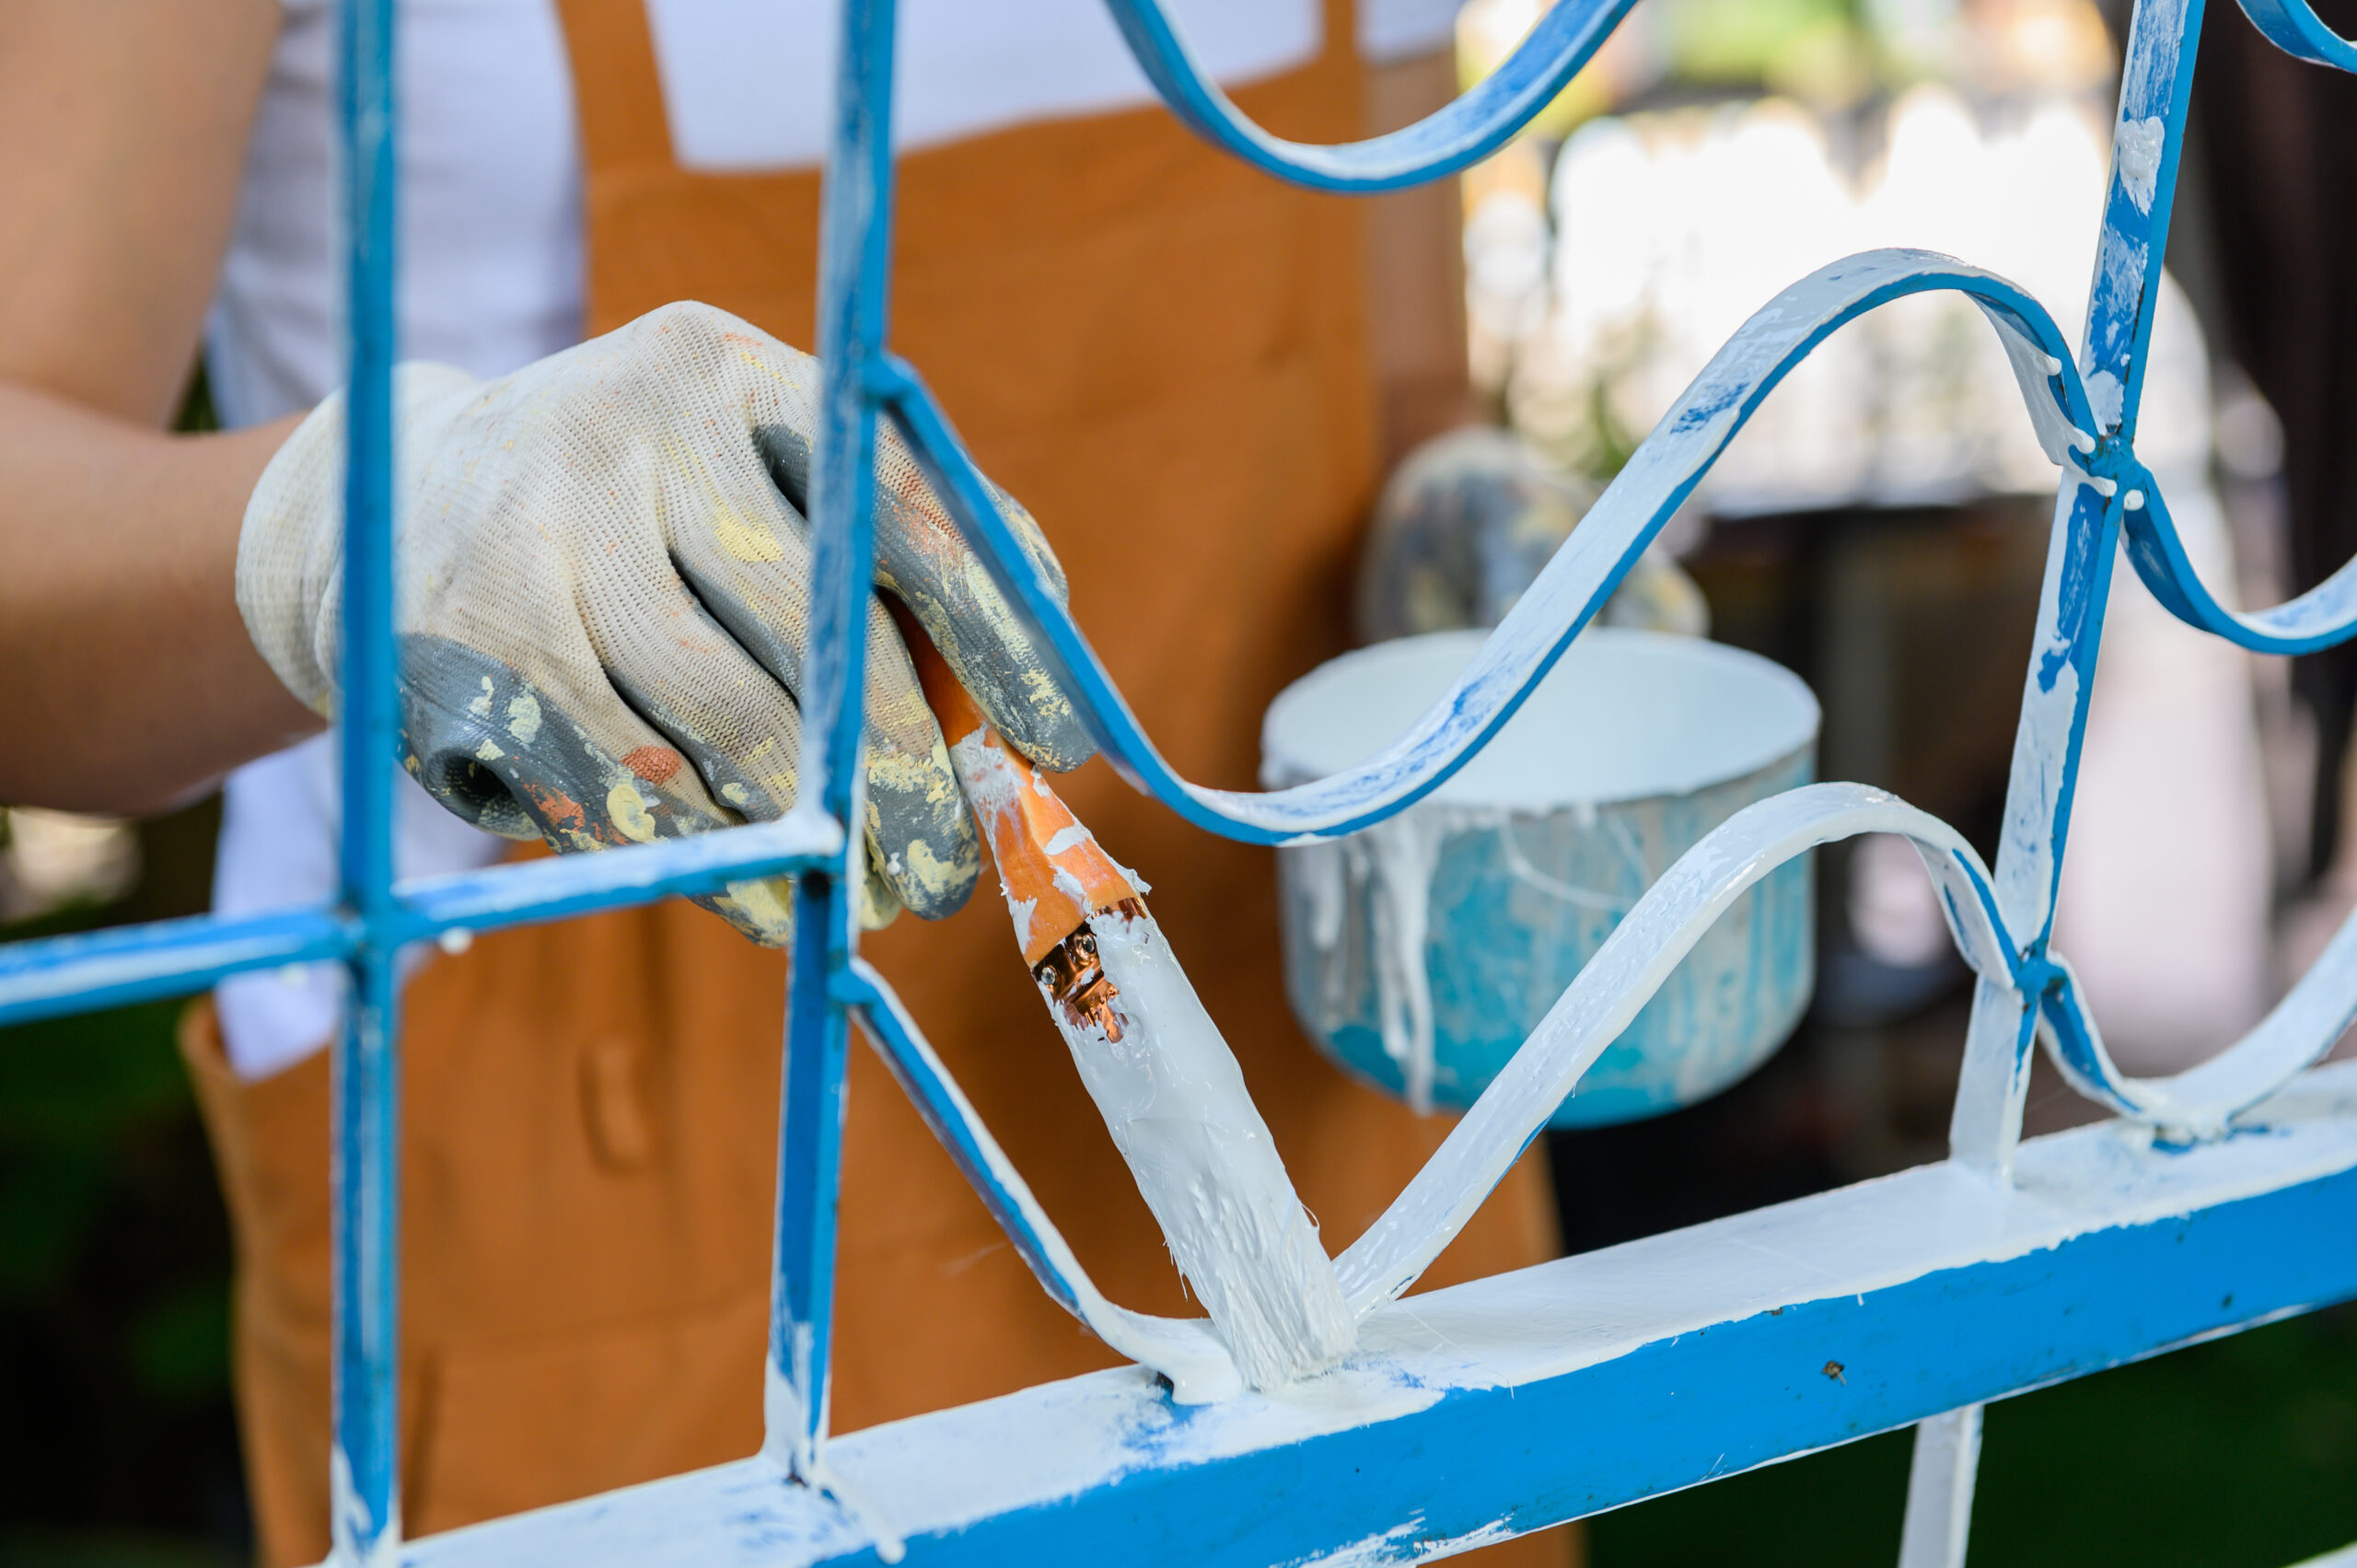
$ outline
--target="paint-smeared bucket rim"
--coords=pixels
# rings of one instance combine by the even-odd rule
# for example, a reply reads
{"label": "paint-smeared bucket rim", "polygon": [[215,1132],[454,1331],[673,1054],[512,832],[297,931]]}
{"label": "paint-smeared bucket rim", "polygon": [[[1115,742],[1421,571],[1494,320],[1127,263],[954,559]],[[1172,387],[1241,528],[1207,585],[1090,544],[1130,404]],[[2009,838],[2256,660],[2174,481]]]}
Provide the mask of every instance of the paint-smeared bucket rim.
{"label": "paint-smeared bucket rim", "polygon": [[[1815,743],[1821,719],[1817,702],[1799,677],[1763,656],[1702,639],[1611,627],[1591,627],[1580,636],[1503,732],[1433,797],[1441,802],[1543,811],[1690,793],[1758,772]],[[1396,740],[1469,664],[1489,633],[1478,630],[1431,633],[1374,645],[1330,660],[1282,692],[1269,709],[1262,731],[1263,783],[1274,786],[1321,777],[1362,762]]]}

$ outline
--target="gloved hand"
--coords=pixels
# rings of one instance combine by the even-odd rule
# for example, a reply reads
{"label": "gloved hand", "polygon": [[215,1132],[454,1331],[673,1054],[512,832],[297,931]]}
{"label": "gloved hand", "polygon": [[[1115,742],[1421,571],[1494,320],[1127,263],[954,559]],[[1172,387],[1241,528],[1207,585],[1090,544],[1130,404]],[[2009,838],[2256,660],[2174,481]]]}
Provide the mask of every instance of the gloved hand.
{"label": "gloved hand", "polygon": [[[405,765],[449,809],[490,830],[572,852],[671,837],[781,815],[796,797],[798,690],[808,620],[811,550],[806,509],[819,364],[726,312],[692,303],[668,306],[609,334],[487,383],[435,365],[404,364],[396,374],[396,619]],[[876,583],[903,599],[999,730],[1042,766],[1066,771],[1092,754],[1086,730],[901,445],[888,429],[878,446]],[[256,645],[293,693],[324,715],[338,707],[342,595],[343,400],[340,393],[313,412],[273,459],[249,504],[238,550],[237,599]],[[867,625],[866,921],[880,924],[903,906],[935,918],[961,906],[979,874],[978,835],[904,645],[881,603],[871,595]],[[782,884],[742,883],[703,901],[760,941],[783,942],[789,908]],[[1064,577],[1029,514],[1003,494],[999,504],[1061,590]]]}

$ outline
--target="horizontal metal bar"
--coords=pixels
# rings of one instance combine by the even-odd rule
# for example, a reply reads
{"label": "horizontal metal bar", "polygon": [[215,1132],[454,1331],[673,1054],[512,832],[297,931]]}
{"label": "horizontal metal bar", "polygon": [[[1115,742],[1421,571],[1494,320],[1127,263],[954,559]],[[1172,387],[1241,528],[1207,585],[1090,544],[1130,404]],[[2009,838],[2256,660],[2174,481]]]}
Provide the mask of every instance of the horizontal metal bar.
{"label": "horizontal metal bar", "polygon": [[323,906],[223,919],[203,916],[0,946],[0,1026],[192,993],[232,973],[348,957],[358,946],[358,923],[346,913]]}
{"label": "horizontal metal bar", "polygon": [[[786,876],[820,864],[840,851],[842,832],[833,820],[813,810],[776,820],[677,840],[405,882],[396,889],[399,913],[377,940],[390,947],[455,930],[485,931],[719,889],[731,882]],[[362,945],[361,923],[352,914],[325,905],[226,918],[201,916],[0,946],[0,1026],[196,992],[232,973],[351,957]]]}
{"label": "horizontal metal bar", "polygon": [[433,935],[447,930],[484,931],[563,918],[598,910],[646,903],[671,894],[690,896],[721,890],[729,883],[785,876],[819,865],[841,851],[842,831],[834,820],[816,810],[791,812],[776,820],[657,842],[550,858],[479,871],[402,882],[396,889],[403,918],[397,940]]}
{"label": "horizontal metal bar", "polygon": [[1365,1320],[1360,1353],[1334,1372],[1288,1389],[1190,1409],[1138,1368],[1097,1374],[843,1436],[829,1446],[827,1493],[791,1483],[769,1460],[750,1459],[408,1543],[401,1558],[413,1568],[616,1565],[746,1568],[876,1560],[877,1541],[901,1540],[915,1563],[1140,1562],[1260,1565],[1341,1552],[1358,1562],[1403,1561],[1486,1543],[2357,1295],[2357,1063],[2318,1069],[2262,1109],[2267,1131],[2176,1153],[2116,1122],[2024,1143],[2013,1188],[1945,1164],[1397,1303]]}

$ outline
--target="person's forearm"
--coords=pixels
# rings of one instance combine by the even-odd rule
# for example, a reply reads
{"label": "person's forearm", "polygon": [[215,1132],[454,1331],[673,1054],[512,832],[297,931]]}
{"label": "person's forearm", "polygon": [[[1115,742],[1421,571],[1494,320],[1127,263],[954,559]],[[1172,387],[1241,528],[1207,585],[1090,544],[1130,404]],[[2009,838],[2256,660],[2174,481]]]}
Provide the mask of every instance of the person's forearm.
{"label": "person's forearm", "polygon": [[316,731],[322,723],[290,696],[251,645],[234,599],[238,530],[253,485],[294,421],[219,436],[173,436],[152,432],[39,391],[0,381],[0,803],[118,814],[153,812],[199,793],[231,767]]}

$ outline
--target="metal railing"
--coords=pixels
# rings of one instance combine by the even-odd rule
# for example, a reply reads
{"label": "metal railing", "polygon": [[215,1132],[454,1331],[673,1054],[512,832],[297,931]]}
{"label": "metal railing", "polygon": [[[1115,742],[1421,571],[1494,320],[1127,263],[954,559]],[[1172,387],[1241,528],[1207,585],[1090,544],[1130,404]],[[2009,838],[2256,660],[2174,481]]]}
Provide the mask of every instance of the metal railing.
{"label": "metal railing", "polygon": [[[1961,1561],[1982,1400],[2357,1293],[2357,1077],[2337,1069],[2283,1093],[2357,1016],[2357,923],[2251,1034],[2192,1072],[2141,1082],[2117,1069],[2049,936],[2111,570],[2121,548],[2159,600],[2187,622],[2268,654],[2304,653],[2357,633],[2357,563],[2285,607],[2235,615],[2199,580],[2134,439],[2202,0],[2141,0],[2131,25],[2089,325],[2076,356],[2043,306],[1998,276],[1927,251],[1874,251],[1826,266],[1765,306],[1713,358],[1450,691],[1393,748],[1349,772],[1269,795],[1206,789],[1168,767],[1005,520],[917,372],[888,353],[894,0],[845,0],[823,222],[818,346],[824,377],[810,504],[816,558],[800,800],[780,821],[603,854],[395,885],[387,759],[395,754],[391,375],[395,351],[393,0],[345,0],[342,41],[352,337],[343,672],[342,894],[332,907],[183,921],[0,948],[0,1023],[193,991],[236,971],[337,958],[353,981],[335,1051],[334,1543],[340,1562],[817,1562],[923,1546],[946,1557],[1041,1559],[1097,1540],[1238,1563],[1353,1549],[1376,1559],[1461,1548],[1878,1429],[1921,1421],[1904,1552],[1910,1568]],[[2061,485],[1995,872],[1950,829],[1876,790],[1818,784],[1754,807],[1717,830],[1648,892],[1394,1208],[1339,1261],[1364,1339],[1316,1419],[1249,1395],[1181,1426],[1157,1386],[1092,1378],[856,1436],[842,1463],[825,1434],[845,1052],[856,1020],[1057,1301],[1190,1400],[1233,1391],[1234,1372],[1209,1325],[1132,1314],[1098,1294],[882,979],[859,958],[852,899],[864,694],[852,659],[873,563],[873,463],[879,417],[894,423],[1117,769],[1206,830],[1260,844],[1343,834],[1387,819],[1441,784],[1505,724],[1779,379],[1840,325],[1892,298],[1934,289],[1964,293],[1999,333]],[[399,947],[420,938],[562,917],[784,874],[796,882],[783,1101],[765,1457],[402,1548],[396,1446]],[[1979,981],[1946,1166],[1419,1300],[1418,1326],[1474,1313],[1437,1348],[1385,1310],[1503,1174],[1553,1104],[1742,888],[1816,843],[1875,830],[1916,842]],[[1374,192],[1449,175],[1498,147],[1548,104],[1610,34],[1635,0],[1561,0],[1494,75],[1418,125],[1345,147],[1293,145],[1253,126],[1208,79],[1156,0],[1107,0],[1155,88],[1199,134],[1276,177],[1324,191]],[[2154,1136],[2126,1154],[2077,1133],[2031,1145],[2038,1203],[2014,1184],[2030,1048],[2041,1033],[2073,1084]],[[1868,1330],[1920,1357],[1904,1392],[1830,1358],[1787,1412],[1762,1395],[1782,1358]],[[1572,1428],[1664,1381],[1759,1400],[1757,1409],[1702,1397],[1644,1440],[1584,1444]],[[2266,35],[2302,59],[2357,70],[2357,52],[2298,0],[2241,0]],[[1577,1303],[1693,1273],[1698,1256],[1720,1283],[1599,1326]],[[1404,1423],[1483,1449],[1480,1473],[1434,1474],[1386,1445]],[[1556,1341],[1485,1347],[1479,1308],[1510,1299]],[[1306,1471],[1366,1478],[1270,1515],[1269,1489]],[[1100,1453],[1039,1441],[1050,1420],[1102,1422]],[[2014,1324],[1985,1351],[1963,1348],[1973,1313]],[[2222,1139],[2261,1100],[2278,1138]],[[1756,1266],[1816,1246],[1825,1260],[1804,1270]],[[1824,1251],[1843,1225],[1879,1232]]]}

